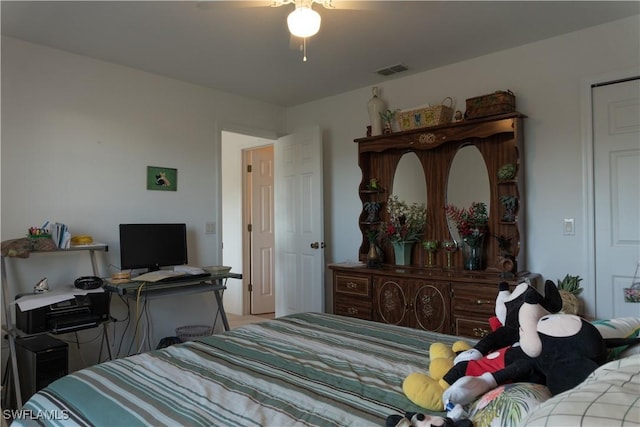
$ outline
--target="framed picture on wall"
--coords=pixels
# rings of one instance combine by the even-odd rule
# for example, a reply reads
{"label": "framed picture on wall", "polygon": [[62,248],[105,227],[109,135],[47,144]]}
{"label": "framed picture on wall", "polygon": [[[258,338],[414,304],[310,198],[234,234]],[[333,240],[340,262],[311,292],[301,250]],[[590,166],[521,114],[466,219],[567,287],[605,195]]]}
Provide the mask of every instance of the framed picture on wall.
{"label": "framed picture on wall", "polygon": [[177,169],[171,168],[152,166],[147,166],[147,190],[170,191],[177,191]]}

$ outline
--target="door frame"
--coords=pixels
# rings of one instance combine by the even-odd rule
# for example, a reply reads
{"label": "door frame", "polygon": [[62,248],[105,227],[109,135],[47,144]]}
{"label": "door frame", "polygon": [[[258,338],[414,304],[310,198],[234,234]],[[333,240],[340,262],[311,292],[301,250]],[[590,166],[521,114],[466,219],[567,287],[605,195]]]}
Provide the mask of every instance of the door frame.
{"label": "door frame", "polygon": [[593,107],[592,86],[600,85],[633,78],[640,75],[638,68],[629,68],[608,73],[595,77],[586,78],[582,80],[580,85],[581,99],[582,135],[583,197],[583,211],[584,223],[582,231],[585,243],[583,253],[584,281],[593,285],[586,288],[583,296],[586,302],[585,316],[595,318],[596,292],[596,287],[595,226],[595,215],[594,154],[593,119],[592,113]]}

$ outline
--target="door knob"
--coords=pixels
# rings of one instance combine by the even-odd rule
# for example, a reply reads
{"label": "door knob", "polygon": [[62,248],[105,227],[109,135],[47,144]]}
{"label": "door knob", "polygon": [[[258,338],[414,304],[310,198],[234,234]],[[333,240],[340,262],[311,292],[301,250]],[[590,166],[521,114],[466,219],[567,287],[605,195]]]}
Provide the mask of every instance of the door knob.
{"label": "door knob", "polygon": [[310,246],[313,249],[318,249],[320,246],[318,242],[313,242],[315,243],[311,243]]}

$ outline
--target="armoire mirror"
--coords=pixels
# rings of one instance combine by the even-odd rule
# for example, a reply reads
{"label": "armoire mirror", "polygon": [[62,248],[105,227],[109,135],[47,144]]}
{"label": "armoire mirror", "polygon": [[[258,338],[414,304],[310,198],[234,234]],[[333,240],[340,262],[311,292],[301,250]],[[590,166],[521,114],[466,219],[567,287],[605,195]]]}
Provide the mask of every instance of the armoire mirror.
{"label": "armoire mirror", "polygon": [[392,192],[399,200],[404,201],[409,205],[414,203],[426,205],[427,195],[427,189],[424,170],[415,152],[408,152],[403,154],[396,168],[393,180]]}
{"label": "armoire mirror", "polygon": [[[468,208],[474,202],[482,202],[487,206],[487,210],[490,211],[491,187],[490,189],[489,177],[486,165],[481,153],[475,145],[463,145],[457,151],[450,166],[447,183],[446,203],[461,208]],[[448,226],[453,240],[460,245],[461,239],[455,224],[448,221]]]}

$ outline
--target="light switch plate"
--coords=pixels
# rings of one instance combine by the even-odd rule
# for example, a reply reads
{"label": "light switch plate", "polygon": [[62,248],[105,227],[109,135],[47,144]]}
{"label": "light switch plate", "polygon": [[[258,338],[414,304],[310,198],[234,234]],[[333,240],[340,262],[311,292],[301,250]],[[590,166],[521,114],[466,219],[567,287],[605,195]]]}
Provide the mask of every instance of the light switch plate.
{"label": "light switch plate", "polygon": [[216,223],[214,222],[207,222],[205,228],[205,234],[216,234]]}
{"label": "light switch plate", "polygon": [[565,218],[563,221],[563,235],[575,235],[575,223],[574,218]]}

